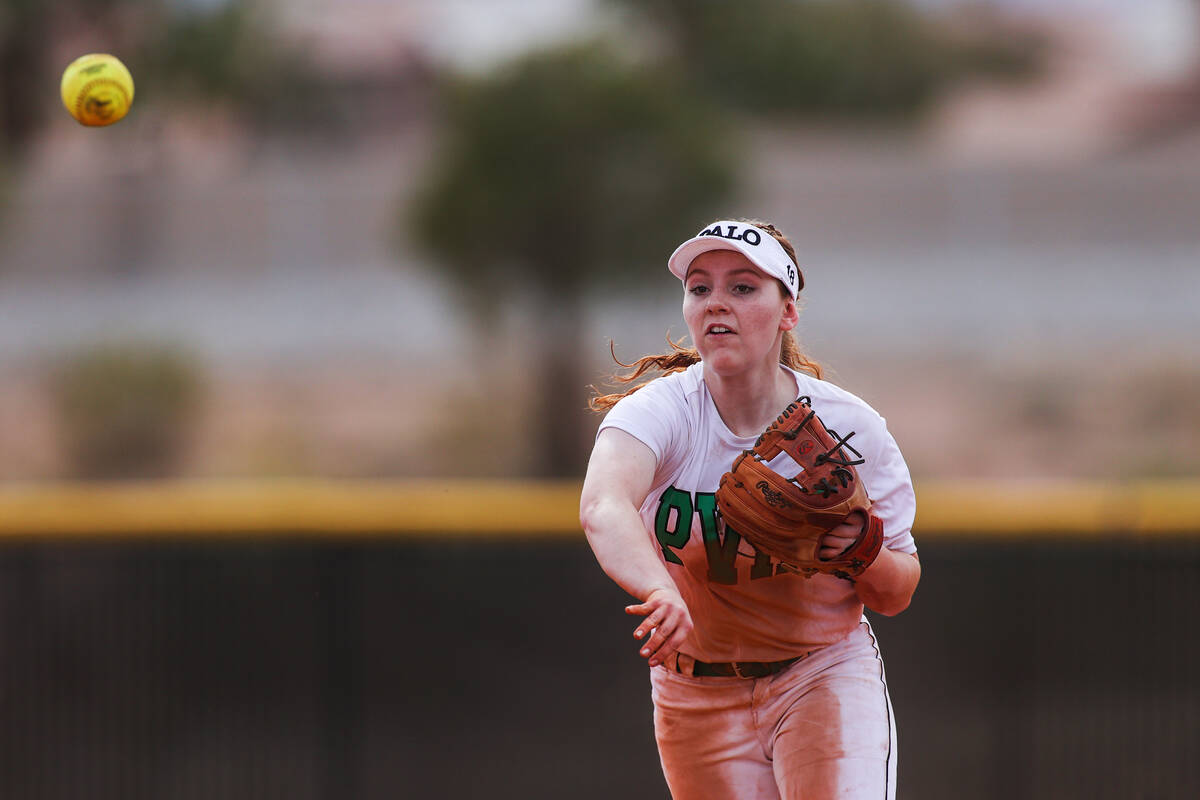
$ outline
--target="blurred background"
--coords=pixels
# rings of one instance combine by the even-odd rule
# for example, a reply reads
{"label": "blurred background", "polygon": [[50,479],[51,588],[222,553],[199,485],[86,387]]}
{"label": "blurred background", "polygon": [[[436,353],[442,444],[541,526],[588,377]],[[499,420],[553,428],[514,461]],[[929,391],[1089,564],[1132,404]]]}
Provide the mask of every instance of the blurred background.
{"label": "blurred background", "polygon": [[[807,352],[886,417],[921,487],[1002,487],[1013,508],[992,510],[981,539],[969,523],[915,530],[927,575],[909,612],[878,622],[901,724],[901,797],[1194,797],[1200,790],[1200,649],[1187,621],[1200,604],[1200,520],[1184,508],[1165,537],[1106,523],[1128,488],[1150,481],[1194,498],[1200,453],[1200,3],[1189,0],[84,0],[2,0],[0,10],[0,634],[0,792],[6,797],[667,797],[653,745],[644,667],[625,643],[624,595],[601,574],[568,512],[559,537],[408,537],[401,511],[383,536],[346,522],[291,537],[296,515],[232,530],[197,540],[170,523],[131,543],[109,502],[55,493],[149,485],[148,510],[170,505],[170,487],[214,483],[262,497],[289,480],[400,488],[417,479],[445,480],[438,502],[470,503],[462,488],[492,481],[577,492],[598,418],[585,409],[592,385],[686,332],[665,255],[713,218],[752,217],[775,222],[795,243],[807,281],[800,335]],[[61,69],[85,52],[113,52],[131,69],[138,88],[130,116],[108,129],[81,128],[60,105]],[[1052,508],[1004,531],[1004,515],[1029,512],[1025,492],[1066,484],[1104,495],[1098,522],[1064,529]],[[66,534],[30,520],[68,505],[93,522]],[[517,516],[495,527],[522,534]],[[245,503],[217,492],[212,506]]]}

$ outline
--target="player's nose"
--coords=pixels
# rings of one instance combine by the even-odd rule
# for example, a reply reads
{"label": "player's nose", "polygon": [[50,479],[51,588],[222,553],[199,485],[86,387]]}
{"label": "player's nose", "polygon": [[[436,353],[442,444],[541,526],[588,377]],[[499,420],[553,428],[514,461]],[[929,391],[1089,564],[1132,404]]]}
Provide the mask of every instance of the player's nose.
{"label": "player's nose", "polygon": [[723,291],[715,290],[708,293],[706,300],[706,310],[713,311],[723,311],[728,309],[728,301]]}

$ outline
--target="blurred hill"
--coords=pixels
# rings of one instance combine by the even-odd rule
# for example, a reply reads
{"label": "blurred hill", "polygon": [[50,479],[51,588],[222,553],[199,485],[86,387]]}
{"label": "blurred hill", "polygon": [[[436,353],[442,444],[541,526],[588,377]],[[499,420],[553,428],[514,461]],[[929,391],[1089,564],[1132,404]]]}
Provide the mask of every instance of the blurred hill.
{"label": "blurred hill", "polygon": [[[424,52],[418,4],[361,4],[325,29],[330,7],[312,1],[296,5],[284,28],[297,37],[320,36],[312,51],[345,81],[348,125],[319,141],[253,136],[231,115],[145,104],[114,128],[87,132],[59,113],[12,172],[0,249],[0,480],[54,478],[67,470],[49,387],[55,363],[85,343],[115,339],[168,342],[196,355],[205,366],[206,401],[181,469],[188,475],[493,475],[522,473],[543,431],[523,415],[525,355],[538,333],[537,307],[505,306],[489,342],[473,342],[448,285],[413,251],[398,260],[389,242],[396,213],[437,143],[437,120],[429,101],[433,62],[448,51]],[[886,415],[917,476],[1127,477],[1200,472],[1200,235],[1193,220],[1200,205],[1200,96],[1195,69],[1133,78],[1111,36],[1096,28],[1022,17],[1057,44],[1049,73],[1035,86],[963,86],[914,129],[861,129],[809,121],[746,125],[743,199],[728,213],[772,219],[796,242],[808,281],[801,335],[811,353]],[[664,346],[664,333],[683,334],[677,286],[660,263],[649,263],[632,296],[594,296],[586,317],[592,350],[580,354],[601,378],[610,371],[609,338],[624,361]],[[1110,407],[1130,408],[1142,427],[1133,437],[1113,437]],[[486,419],[486,446],[461,454],[480,432],[463,428],[462,419]],[[470,354],[481,345],[494,356],[482,373]]]}

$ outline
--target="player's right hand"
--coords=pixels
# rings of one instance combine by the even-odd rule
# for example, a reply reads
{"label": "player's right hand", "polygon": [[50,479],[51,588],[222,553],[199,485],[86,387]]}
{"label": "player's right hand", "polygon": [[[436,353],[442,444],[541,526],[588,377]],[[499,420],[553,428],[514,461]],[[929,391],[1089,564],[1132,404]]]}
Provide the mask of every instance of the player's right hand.
{"label": "player's right hand", "polygon": [[860,511],[853,511],[843,522],[820,537],[818,544],[818,557],[823,560],[830,560],[838,557],[856,543],[863,531],[866,520],[865,514]]}
{"label": "player's right hand", "polygon": [[681,646],[693,627],[691,616],[681,595],[674,588],[659,588],[652,591],[641,604],[626,606],[626,613],[646,617],[634,631],[634,638],[646,640],[639,654],[648,659],[649,666],[656,667]]}

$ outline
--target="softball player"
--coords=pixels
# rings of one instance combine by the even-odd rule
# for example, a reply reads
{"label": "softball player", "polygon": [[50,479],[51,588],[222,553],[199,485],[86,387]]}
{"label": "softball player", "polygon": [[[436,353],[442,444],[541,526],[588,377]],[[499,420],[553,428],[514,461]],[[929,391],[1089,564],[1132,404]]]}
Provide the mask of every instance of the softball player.
{"label": "softball player", "polygon": [[[650,666],[656,740],[666,780],[675,800],[695,798],[895,798],[896,735],[880,652],[863,607],[891,616],[907,607],[921,575],[911,531],[916,504],[908,469],[882,417],[857,397],[821,379],[821,368],[801,353],[790,330],[798,323],[797,296],[804,283],[791,244],[771,225],[726,219],[712,224],[677,249],[667,264],[684,285],[683,314],[694,348],[641,358],[621,381],[631,382],[653,369],[665,374],[619,394],[595,398],[592,407],[608,411],[597,435],[581,497],[581,522],[600,565],[613,580],[640,601],[625,610],[643,618],[634,633]],[[884,549],[855,583],[821,573],[808,579],[781,567],[723,528],[714,498],[721,476],[790,402],[805,394],[828,429],[855,433],[854,444],[866,460],[857,470],[884,525]],[[821,538],[821,557],[837,556],[853,542],[859,526],[844,524]]]}

